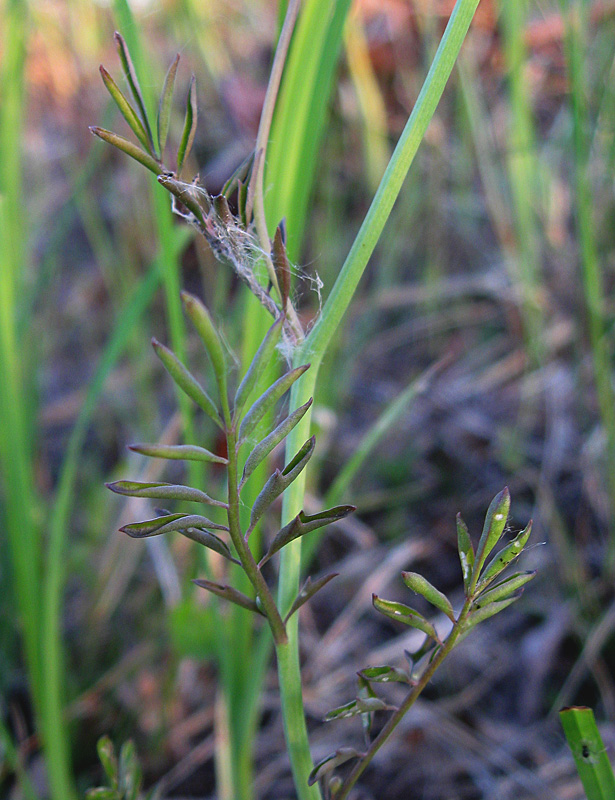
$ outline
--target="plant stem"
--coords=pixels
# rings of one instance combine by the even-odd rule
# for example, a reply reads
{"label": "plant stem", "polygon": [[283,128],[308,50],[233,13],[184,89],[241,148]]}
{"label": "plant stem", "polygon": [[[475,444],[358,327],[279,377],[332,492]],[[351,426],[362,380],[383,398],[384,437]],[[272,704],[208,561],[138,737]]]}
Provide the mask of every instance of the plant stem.
{"label": "plant stem", "polygon": [[[235,428],[231,426],[227,430],[228,462],[228,519],[231,538],[236,549],[241,563],[257,594],[262,604],[262,608],[268,619],[276,645],[287,644],[288,640],[284,623],[275,603],[273,596],[256,563],[249,547],[244,540],[242,533],[240,521],[240,507],[238,483],[237,444],[237,434]],[[225,417],[230,416],[225,402]]]}
{"label": "plant stem", "polygon": [[344,800],[360,776],[371,762],[378,751],[390,737],[405,715],[416,701],[446,657],[450,654],[463,630],[463,626],[471,607],[472,599],[467,599],[452,630],[446,640],[422,675],[418,683],[411,688],[401,705],[391,716],[376,738],[372,741],[366,753],[354,766],[344,780],[340,789],[335,795],[335,800]]}
{"label": "plant stem", "polygon": [[[422,89],[367,214],[317,322],[302,345],[295,352],[295,366],[310,360],[313,368],[293,386],[290,409],[296,409],[312,396],[319,367],[328,345],[350,302],[360,279],[377,243],[447,82],[479,1],[475,0],[457,0],[456,4]],[[298,653],[298,629],[295,623],[288,628],[289,646],[296,654],[284,664],[289,666],[280,677],[282,707],[286,728],[303,711],[300,688],[301,683]],[[298,591],[301,559],[301,539],[291,543],[282,551],[279,581],[278,606],[284,615]],[[302,508],[305,485],[305,471],[298,478],[284,495],[283,522],[289,522]],[[306,734],[301,758],[291,750],[291,758],[297,791],[303,793],[308,777],[309,748]],[[292,456],[309,436],[311,415],[309,411],[287,439],[286,452]],[[289,683],[299,688],[291,691]]]}
{"label": "plant stem", "polygon": [[288,641],[284,644],[276,646],[277,666],[286,743],[291,765],[298,800],[320,800],[321,794],[317,786],[308,786],[307,778],[312,768],[312,764],[304,710],[303,706],[301,681],[296,679],[300,673],[299,654],[297,649],[293,644],[298,634],[298,615],[294,614],[287,624]]}

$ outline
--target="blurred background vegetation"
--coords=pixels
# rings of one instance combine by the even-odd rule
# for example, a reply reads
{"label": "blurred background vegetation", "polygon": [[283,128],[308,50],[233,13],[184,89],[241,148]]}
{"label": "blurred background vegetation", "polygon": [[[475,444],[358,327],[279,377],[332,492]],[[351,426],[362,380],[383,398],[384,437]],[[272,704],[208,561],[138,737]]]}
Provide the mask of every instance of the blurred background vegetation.
{"label": "blurred background vegetation", "polygon": [[[312,502],[354,502],[358,516],[327,535],[315,557],[316,568],[342,574],[305,613],[305,695],[316,757],[349,734],[341,722],[334,732],[317,720],[350,690],[353,670],[403,651],[404,634],[371,617],[369,598],[414,563],[446,592],[459,587],[453,515],[460,510],[474,531],[492,495],[510,485],[515,526],[537,521],[532,566],[541,571],[521,603],[465,643],[390,750],[365,777],[363,797],[471,798],[582,797],[553,712],[567,703],[594,705],[608,746],[615,737],[615,603],[615,408],[612,382],[615,244],[615,4],[609,0],[482,0],[457,67],[342,330],[322,369],[316,400],[317,464],[308,477]],[[183,424],[210,449],[217,445],[203,421],[175,415],[176,399],[148,345],[152,335],[189,354],[195,350],[178,313],[177,290],[185,287],[204,297],[240,353],[248,300],[234,278],[171,212],[168,196],[143,169],[89,135],[88,124],[126,131],[97,73],[101,62],[120,80],[112,31],[121,30],[131,49],[148,103],[160,89],[169,63],[179,49],[178,111],[169,136],[181,136],[180,100],[193,72],[198,80],[199,126],[189,172],[214,194],[253,147],[280,13],[274,0],[112,0],[1,0],[0,17],[0,796],[69,800],[99,780],[96,738],[135,739],[147,780],[171,797],[228,797],[213,776],[226,774],[221,755],[228,717],[216,680],[220,669],[245,698],[244,652],[232,652],[225,666],[212,611],[190,583],[205,567],[185,541],[130,542],[116,528],[140,513],[104,492],[103,481],[131,475],[157,481],[161,475],[125,449],[133,441],[181,441]],[[453,3],[448,0],[359,0],[335,5],[327,21],[316,88],[323,99],[322,119],[297,95],[297,114],[308,108],[308,156],[299,166],[284,162],[285,123],[278,120],[277,175],[306,173],[300,190],[275,195],[270,222],[287,217],[299,308],[307,326],[333,283],[420,88]],[[292,797],[273,677],[265,677],[261,719],[253,743],[257,776],[250,790],[259,798]],[[285,102],[292,123],[294,96]],[[221,480],[212,469],[207,486]]]}

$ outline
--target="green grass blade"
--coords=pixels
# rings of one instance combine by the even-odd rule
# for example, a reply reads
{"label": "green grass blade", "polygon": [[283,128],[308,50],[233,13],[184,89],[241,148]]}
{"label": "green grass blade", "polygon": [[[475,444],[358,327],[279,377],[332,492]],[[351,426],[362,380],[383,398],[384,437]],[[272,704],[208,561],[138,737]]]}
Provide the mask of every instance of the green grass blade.
{"label": "green grass blade", "polygon": [[[572,145],[574,164],[574,202],[579,243],[583,286],[592,354],[594,378],[599,408],[607,439],[608,474],[611,508],[615,508],[615,394],[611,381],[612,368],[609,339],[606,322],[605,281],[597,240],[592,180],[590,167],[591,135],[586,94],[587,90],[586,81],[588,10],[583,3],[573,0],[560,0],[565,22],[565,49],[570,86],[571,106],[573,126]],[[615,538],[611,530],[609,557],[611,569],[615,563]]]}
{"label": "green grass blade", "polygon": [[427,370],[417,377],[413,378],[403,391],[391,401],[364,435],[354,453],[346,462],[325,496],[325,505],[334,505],[340,502],[346,495],[347,490],[355,476],[380,442],[412,404],[416,398],[427,389],[435,371],[441,368],[440,362]]}
{"label": "green grass blade", "polygon": [[537,155],[530,85],[526,76],[527,53],[525,39],[527,16],[527,0],[516,0],[512,3],[502,0],[500,4],[505,56],[508,70],[511,118],[508,139],[508,173],[511,193],[515,236],[515,254],[511,262],[514,268],[514,279],[520,290],[525,326],[526,345],[533,358],[539,362],[542,356],[544,338],[541,334],[542,322],[542,311],[539,303],[541,271],[540,237],[536,209],[540,198],[539,181],[541,166]]}
{"label": "green grass blade", "polygon": [[63,678],[60,674],[46,677],[47,656],[42,645],[41,604],[42,548],[40,523],[37,519],[40,502],[35,489],[33,466],[35,415],[30,384],[31,366],[28,362],[28,349],[18,335],[23,322],[25,268],[28,261],[27,227],[22,170],[22,145],[25,89],[24,80],[25,55],[29,31],[28,3],[11,0],[3,6],[3,20],[0,75],[3,96],[0,105],[0,210],[0,369],[4,378],[0,383],[0,465],[4,488],[4,524],[12,566],[13,580],[21,624],[31,694],[41,734],[51,796],[56,800],[71,800],[75,795],[71,773],[68,738],[63,727],[49,710],[49,698],[61,696]]}
{"label": "green grass blade", "polygon": [[27,772],[24,768],[20,756],[1,715],[0,717],[0,751],[9,768],[14,772],[17,778],[19,786],[24,796],[25,800],[40,800]]}
{"label": "green grass blade", "polygon": [[[80,456],[90,422],[108,376],[128,344],[136,325],[149,305],[160,282],[162,265],[160,257],[155,263],[146,278],[135,291],[120,315],[112,337],[107,346],[87,391],[85,400],[70,437],[60,474],[56,499],[51,513],[43,595],[42,647],[45,654],[45,681],[49,687],[61,687],[61,677],[63,673],[63,659],[61,641],[61,620],[62,594],[65,582],[67,533],[75,494],[75,486]],[[57,688],[45,694],[46,712],[56,731],[64,731],[62,692]],[[186,230],[184,240],[190,236]]]}
{"label": "green grass blade", "polygon": [[273,188],[266,196],[267,218],[270,236],[284,216],[287,221],[287,249],[291,260],[297,259],[301,244],[308,204],[336,66],[341,47],[343,26],[350,6],[350,0],[307,0],[300,15],[294,34],[278,99],[267,157],[265,186]]}
{"label": "green grass blade", "polygon": [[[304,343],[295,353],[298,365],[308,352],[316,369],[310,370],[291,392],[291,411],[302,405],[313,395],[318,366],[353,296],[359,281],[379,239],[416,153],[443,92],[478,4],[478,0],[458,0],[453,11],[422,89],[367,214],[320,316]],[[288,622],[289,652],[278,647],[282,700],[287,732],[291,725],[306,725],[298,720],[303,715],[300,685],[297,614]],[[287,546],[282,553],[279,580],[278,605],[284,615],[298,592],[301,560],[301,540]],[[296,741],[290,749],[296,783],[301,799],[318,795],[301,794],[311,768],[306,734],[302,746]],[[305,486],[305,473],[285,492],[283,508],[283,524],[289,522],[302,509]],[[309,411],[287,439],[287,453],[290,457],[309,434],[311,415]],[[284,686],[285,680],[295,686]]]}
{"label": "green grass blade", "polygon": [[600,734],[596,724],[592,709],[583,707],[573,707],[560,710],[560,720],[568,743],[573,755],[578,773],[587,796],[587,800],[612,800],[615,796],[615,776]]}

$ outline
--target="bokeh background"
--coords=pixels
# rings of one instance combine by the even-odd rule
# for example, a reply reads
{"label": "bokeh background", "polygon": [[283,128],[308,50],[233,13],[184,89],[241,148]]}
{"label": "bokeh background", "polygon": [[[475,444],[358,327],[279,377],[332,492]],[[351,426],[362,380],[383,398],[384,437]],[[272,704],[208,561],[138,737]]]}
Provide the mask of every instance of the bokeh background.
{"label": "bokeh background", "polygon": [[[489,501],[506,484],[511,489],[513,529],[535,520],[534,544],[523,566],[540,570],[519,603],[464,642],[389,747],[366,774],[357,798],[552,798],[578,800],[583,796],[555,712],[570,703],[594,706],[608,747],[615,743],[615,594],[615,408],[612,382],[615,244],[615,3],[605,0],[482,0],[457,67],[320,377],[315,410],[319,446],[308,480],[314,508],[325,498],[357,504],[356,516],[327,533],[313,562],[312,574],[341,573],[303,613],[305,695],[315,759],[361,735],[352,721],[322,724],[325,711],[354,696],[354,672],[367,664],[402,663],[409,634],[373,617],[371,592],[405,599],[398,572],[411,567],[457,598],[461,596],[454,518],[459,510],[476,536]],[[123,86],[112,32],[120,30],[131,47],[146,95],[158,93],[175,52],[181,55],[171,139],[178,140],[190,74],[198,80],[199,125],[189,172],[213,194],[253,147],[279,20],[274,0],[115,0],[4,0],[0,7],[0,719],[0,796],[56,799],[63,779],[79,795],[101,780],[95,744],[100,735],[135,742],[148,785],[173,798],[228,798],[215,783],[215,760],[226,729],[219,677],[220,640],[208,602],[189,582],[204,569],[198,555],[182,540],[133,542],[116,530],[147,507],[119,501],[103,488],[108,479],[162,475],[125,449],[133,441],[183,441],[176,397],[149,346],[151,336],[197,350],[176,314],[175,290],[183,286],[205,298],[238,353],[246,314],[245,289],[171,211],[167,194],[139,165],[90,136],[89,124],[128,134],[97,73],[102,62]],[[351,5],[315,145],[294,219],[295,297],[307,326],[333,284],[425,77],[453,3],[448,0],[358,0]],[[254,798],[293,798],[283,740],[274,668],[265,673],[260,720],[254,735]],[[216,446],[211,430],[196,420],[198,442]],[[216,488],[222,479],[214,470],[204,478]],[[41,750],[42,728],[54,746]],[[365,457],[343,470],[357,451]]]}

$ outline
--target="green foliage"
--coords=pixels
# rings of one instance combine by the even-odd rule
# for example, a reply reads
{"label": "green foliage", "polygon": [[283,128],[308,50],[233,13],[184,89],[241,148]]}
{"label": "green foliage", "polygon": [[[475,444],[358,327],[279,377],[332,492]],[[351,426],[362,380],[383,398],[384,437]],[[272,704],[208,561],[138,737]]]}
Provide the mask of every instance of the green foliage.
{"label": "green foliage", "polygon": [[[356,761],[354,767],[339,784],[333,796],[340,800],[346,797],[360,775],[420,695],[436,670],[457,644],[463,640],[477,625],[505,609],[520,597],[525,584],[534,577],[534,572],[517,573],[503,580],[488,592],[484,590],[522,553],[531,532],[531,523],[483,569],[485,561],[496,546],[506,527],[510,506],[510,496],[507,487],[493,499],[488,509],[475,560],[468,555],[474,551],[468,530],[461,518],[457,516],[458,546],[463,578],[465,602],[456,614],[451,601],[418,573],[402,572],[402,578],[405,585],[450,619],[453,624],[446,637],[441,638],[435,626],[417,611],[400,602],[385,600],[373,595],[374,608],[387,617],[420,630],[426,637],[418,649],[410,655],[412,669],[410,674],[392,665],[369,667],[359,672],[359,689],[356,699],[330,711],[325,717],[325,721],[389,710],[393,713],[376,738],[367,740],[367,751],[348,756]],[[366,684],[392,682],[410,683],[410,689],[399,708],[392,709],[372,691],[367,692]],[[327,758],[312,771],[311,780],[320,780],[326,794],[331,771],[336,767],[335,755]],[[364,730],[368,735],[371,728],[371,718]]]}
{"label": "green foliage", "polygon": [[[225,434],[228,457],[220,460],[228,471],[228,494],[225,501],[215,500],[201,490],[182,485],[159,482],[116,481],[107,485],[110,490],[121,495],[181,502],[193,502],[212,505],[226,510],[226,525],[197,514],[165,513],[157,518],[124,525],[121,530],[136,539],[177,532],[219,553],[243,568],[252,586],[256,601],[234,587],[199,579],[194,583],[219,597],[268,618],[274,637],[281,641],[285,638],[285,626],[261,569],[267,561],[289,543],[313,530],[334,523],[354,510],[354,506],[343,506],[310,516],[302,512],[275,536],[261,562],[257,565],[246,540],[262,515],[298,476],[307,464],[314,450],[315,438],[310,438],[285,468],[274,470],[253,503],[248,529],[242,529],[238,512],[242,485],[238,476],[252,473],[256,461],[260,462],[285,438],[309,407],[310,402],[266,433],[241,466],[240,455],[242,442],[255,432],[266,416],[289,389],[306,372],[307,366],[290,371],[276,381],[246,410],[246,402],[257,379],[277,356],[275,344],[279,339],[282,323],[280,318],[274,322],[264,339],[236,392],[233,406],[227,391],[227,364],[218,332],[207,310],[197,298],[183,292],[184,306],[199,335],[212,362],[219,392],[220,408],[216,406],[189,371],[170,350],[157,343],[156,348],[172,378],[193,400],[196,396],[209,417],[222,426]],[[174,449],[147,445],[138,445],[131,448],[149,457],[179,457],[183,455],[212,456],[187,444]],[[292,611],[296,610],[328,582],[329,578],[305,586],[295,600]],[[223,532],[228,538],[224,540],[218,533]],[[205,395],[208,403],[201,402]]]}
{"label": "green foliage", "polygon": [[115,749],[110,739],[106,736],[99,739],[97,746],[98,753],[107,781],[108,785],[89,789],[86,794],[86,800],[156,800],[157,796],[154,789],[143,796],[141,791],[142,785],[142,772],[133,742],[129,740],[123,744],[120,750],[119,759],[116,755]]}
{"label": "green foliage", "polygon": [[[301,381],[313,356],[316,372],[377,242],[447,80],[477,4],[477,0],[458,0],[425,84],[365,220],[320,317],[306,339],[290,299],[290,271],[283,226],[277,227],[273,242],[268,241],[263,194],[263,165],[266,157],[268,125],[265,115],[272,110],[269,90],[255,154],[228,181],[221,194],[213,198],[195,181],[187,184],[178,178],[195,137],[197,115],[195,82],[191,81],[175,173],[165,168],[162,159],[168,133],[171,99],[178,59],[171,64],[159,103],[157,153],[136,75],[122,37],[116,35],[121,61],[135,103],[132,107],[103,69],[105,84],[144,149],[99,128],[93,131],[155,172],[161,185],[173,195],[173,208],[203,235],[217,259],[230,265],[274,319],[234,393],[229,393],[229,358],[212,317],[200,300],[183,292],[183,304],[209,355],[217,386],[217,402],[185,367],[183,356],[154,341],[155,350],[179,389],[197,404],[224,434],[226,450],[227,497],[219,502],[200,490],[177,484],[118,481],[108,487],[119,494],[184,502],[208,503],[224,510],[226,525],[195,514],[161,512],[160,518],[123,525],[122,530],[136,539],[176,531],[240,565],[245,576],[240,587],[199,578],[195,583],[221,599],[267,619],[276,648],[283,710],[297,792],[300,798],[317,798],[319,783],[327,796],[343,799],[453,647],[477,624],[515,601],[531,573],[520,573],[484,591],[521,552],[528,537],[521,535],[482,569],[505,529],[511,499],[506,489],[491,503],[476,553],[461,521],[458,530],[466,600],[457,617],[450,601],[419,574],[403,573],[405,584],[445,614],[453,624],[452,631],[443,639],[431,622],[407,605],[373,596],[375,609],[424,633],[427,638],[412,658],[417,666],[410,676],[390,665],[361,671],[356,699],[330,713],[328,719],[359,715],[369,747],[364,754],[342,747],[311,771],[302,703],[294,612],[335,576],[307,582],[298,590],[299,563],[297,546],[305,534],[343,518],[355,508],[342,505],[309,517],[301,508],[304,484],[301,476],[315,449],[315,439],[309,436],[311,396],[316,376]],[[259,563],[248,538],[258,522],[281,495],[285,495],[283,524]],[[284,469],[275,469],[256,496],[241,496],[246,481],[284,439],[289,460]],[[213,461],[209,454],[189,444],[173,449],[141,444],[133,448],[147,456],[175,459],[187,456]],[[403,704],[396,710],[378,697],[371,683],[408,682],[412,688]],[[273,372],[277,348],[282,338],[293,356],[293,367],[263,390],[259,383]],[[262,567],[280,551],[282,555],[277,600]],[[291,390],[291,412],[278,424],[271,420],[278,402]],[[394,711],[379,735],[370,742],[373,713]],[[334,39],[348,7],[340,2],[337,6],[329,30]],[[344,780],[330,773],[349,758],[358,761]],[[254,267],[262,259],[271,284],[266,288]],[[226,198],[237,189],[238,211],[233,215]],[[241,446],[253,438],[257,439],[246,459]],[[291,32],[285,23],[280,39],[287,46]],[[297,2],[290,2],[287,21],[295,18]],[[245,504],[250,510],[248,523],[239,511]],[[261,395],[246,409],[257,386]],[[280,70],[276,60],[273,73],[279,81]],[[320,5],[309,3],[310,14]],[[320,74],[316,54],[316,81]]]}
{"label": "green foliage", "polygon": [[615,775],[600,733],[597,727],[592,709],[583,707],[564,708],[559,713],[561,723],[588,800],[608,800],[615,796]]}

